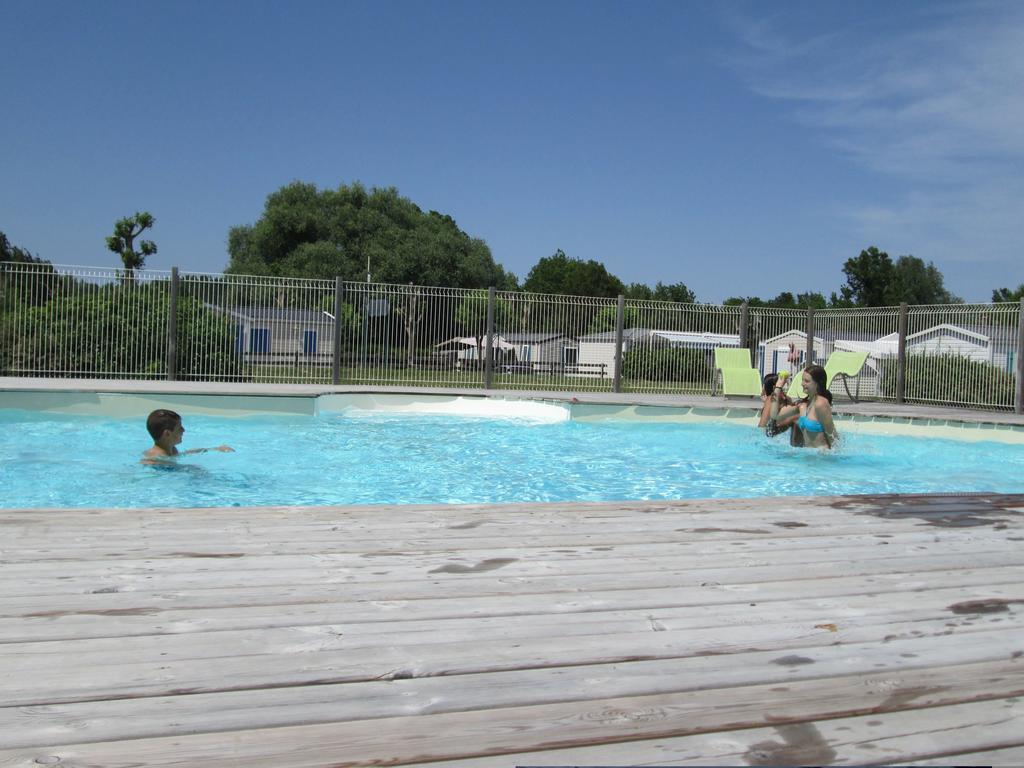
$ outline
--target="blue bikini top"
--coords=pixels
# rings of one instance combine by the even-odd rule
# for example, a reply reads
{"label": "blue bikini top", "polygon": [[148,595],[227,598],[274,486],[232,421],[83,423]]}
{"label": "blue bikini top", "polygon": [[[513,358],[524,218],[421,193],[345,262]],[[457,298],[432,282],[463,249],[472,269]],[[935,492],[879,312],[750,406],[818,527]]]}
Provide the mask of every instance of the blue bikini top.
{"label": "blue bikini top", "polygon": [[800,428],[807,432],[822,433],[824,432],[824,426],[818,421],[811,419],[805,415],[801,415],[798,420],[798,424]]}

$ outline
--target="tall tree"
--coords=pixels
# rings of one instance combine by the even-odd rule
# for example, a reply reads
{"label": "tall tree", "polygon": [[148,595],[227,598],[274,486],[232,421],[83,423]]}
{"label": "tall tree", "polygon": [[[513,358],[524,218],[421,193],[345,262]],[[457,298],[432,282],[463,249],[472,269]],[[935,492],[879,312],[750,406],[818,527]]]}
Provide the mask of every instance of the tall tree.
{"label": "tall tree", "polygon": [[917,304],[962,303],[962,299],[953,295],[945,288],[943,275],[932,262],[926,263],[919,258],[911,255],[900,256],[894,263],[887,253],[873,246],[861,251],[857,258],[847,259],[842,270],[846,276],[846,284],[841,287],[841,299],[833,299],[833,305],[865,307],[890,306],[902,303]]}
{"label": "tall tree", "polygon": [[314,184],[294,182],[269,195],[261,216],[255,224],[233,227],[228,234],[229,273],[330,279],[336,276],[359,282],[369,275],[376,282],[470,288],[496,287],[500,289],[515,289],[515,278],[495,263],[486,243],[463,232],[452,217],[435,211],[424,212],[408,198],[400,196],[395,188],[366,190],[359,182],[320,191]]}
{"label": "tall tree", "polygon": [[696,303],[696,294],[691,290],[682,282],[671,284],[664,284],[660,281],[654,286],[652,298],[658,301],[663,301],[679,303]]}
{"label": "tall tree", "polygon": [[[28,264],[39,265],[31,269],[35,276],[22,285],[21,291],[12,291],[6,280],[0,280],[0,312],[6,311],[10,303],[16,301],[25,301],[34,306],[42,305],[52,298],[60,289],[63,284],[74,279],[70,277],[66,280],[56,277],[56,271],[48,260],[33,255],[26,249],[11,244],[5,233],[0,230],[0,264],[7,262],[18,264]],[[0,266],[0,272],[6,271],[6,267]],[[41,274],[48,275],[46,279],[41,278]]]}
{"label": "tall tree", "polygon": [[602,263],[592,260],[585,261],[569,257],[559,248],[552,256],[543,258],[530,270],[522,288],[528,292],[613,298],[625,292],[625,287],[621,280],[610,273]]}
{"label": "tall tree", "polygon": [[153,241],[145,240],[139,242],[139,250],[135,249],[135,239],[155,224],[155,218],[148,212],[136,212],[133,217],[122,218],[115,223],[114,233],[106,238],[107,249],[120,255],[125,268],[125,283],[133,283],[135,270],[144,268],[145,258],[157,252],[157,246]]}
{"label": "tall tree", "polygon": [[1014,302],[1024,298],[1024,283],[1021,283],[1017,288],[1012,290],[1005,287],[994,289],[992,293],[992,302]]}
{"label": "tall tree", "polygon": [[33,256],[28,250],[19,247],[12,244],[4,232],[0,231],[0,262],[49,264],[50,262],[37,256]]}
{"label": "tall tree", "polygon": [[849,259],[845,262],[842,270],[846,277],[846,283],[840,288],[842,299],[849,302],[854,306],[866,307],[887,306],[887,291],[893,278],[893,264],[889,255],[872,246],[861,251],[858,257]]}
{"label": "tall tree", "polygon": [[953,295],[945,288],[943,275],[932,262],[926,263],[921,259],[911,255],[899,256],[893,266],[891,280],[885,294],[887,304],[894,305],[904,302],[917,305],[936,304],[962,303],[962,299]]}

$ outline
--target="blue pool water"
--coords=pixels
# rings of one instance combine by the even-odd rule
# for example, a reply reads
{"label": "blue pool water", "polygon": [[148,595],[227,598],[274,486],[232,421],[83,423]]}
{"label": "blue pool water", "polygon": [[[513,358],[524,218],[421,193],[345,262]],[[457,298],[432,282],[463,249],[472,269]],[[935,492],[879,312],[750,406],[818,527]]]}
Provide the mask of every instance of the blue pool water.
{"label": "blue pool water", "polygon": [[991,442],[969,443],[942,439],[845,434],[841,449],[830,453],[790,448],[783,437],[770,440],[750,426],[727,423],[702,424],[564,421],[541,423],[526,420],[378,413],[327,413],[316,416],[186,417],[184,448],[230,443],[237,451],[182,457],[173,471],[139,465],[140,453],[151,444],[141,419],[120,419],[0,409],[0,484],[3,507],[108,507],[520,502],[936,492],[1024,492],[1024,447]]}

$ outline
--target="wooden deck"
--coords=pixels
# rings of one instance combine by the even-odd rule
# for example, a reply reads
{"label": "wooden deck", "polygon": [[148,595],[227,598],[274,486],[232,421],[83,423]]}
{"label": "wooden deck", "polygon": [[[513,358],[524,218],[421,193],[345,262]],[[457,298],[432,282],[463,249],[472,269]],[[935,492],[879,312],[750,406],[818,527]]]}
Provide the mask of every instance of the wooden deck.
{"label": "wooden deck", "polygon": [[491,768],[521,765],[819,765],[840,764],[1021,765],[1024,761],[1024,497],[941,496],[561,505],[178,510],[0,511],[0,766],[176,766],[201,767],[435,765]]}

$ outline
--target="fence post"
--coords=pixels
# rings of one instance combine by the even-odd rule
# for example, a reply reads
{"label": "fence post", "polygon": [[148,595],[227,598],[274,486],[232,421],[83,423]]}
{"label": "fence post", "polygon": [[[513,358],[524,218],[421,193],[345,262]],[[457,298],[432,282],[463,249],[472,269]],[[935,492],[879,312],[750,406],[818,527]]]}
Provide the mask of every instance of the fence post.
{"label": "fence post", "polygon": [[814,315],[815,311],[813,307],[807,309],[806,330],[806,337],[805,360],[804,367],[805,369],[814,362]]}
{"label": "fence post", "polygon": [[484,375],[484,389],[491,389],[493,384],[495,317],[496,289],[492,285],[488,290],[487,319],[487,340]]}
{"label": "fence post", "polygon": [[172,381],[177,380],[178,369],[177,340],[177,316],[179,285],[179,275],[177,267],[172,267],[171,271],[170,284],[169,306],[166,331],[167,338],[166,357],[166,373],[167,379]]}
{"label": "fence post", "polygon": [[1017,414],[1024,413],[1024,296],[1020,300],[1016,354],[1016,375],[1015,402],[1014,409]]}
{"label": "fence post", "polygon": [[748,347],[748,355],[752,362],[752,357],[748,342],[749,322],[749,304],[747,300],[744,300],[740,308],[739,331],[739,342],[738,346],[741,348]]}
{"label": "fence post", "polygon": [[905,302],[900,304],[899,312],[898,331],[897,364],[896,389],[896,403],[901,404],[905,403],[906,380],[906,343],[908,323],[908,306]]}
{"label": "fence post", "polygon": [[625,300],[624,295],[620,294],[617,298],[615,335],[614,364],[613,387],[613,392],[617,393],[621,392],[621,386],[623,355],[622,353],[624,330],[624,307]]}
{"label": "fence post", "polygon": [[332,383],[338,386],[341,382],[342,318],[343,296],[344,289],[341,276],[336,276],[335,283],[334,308],[334,332],[332,350]]}

